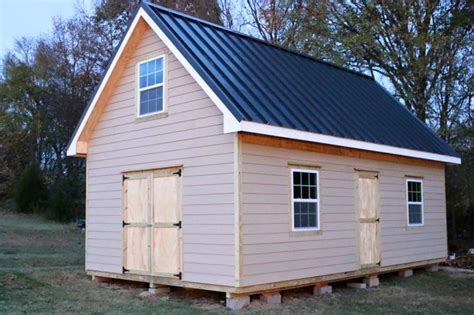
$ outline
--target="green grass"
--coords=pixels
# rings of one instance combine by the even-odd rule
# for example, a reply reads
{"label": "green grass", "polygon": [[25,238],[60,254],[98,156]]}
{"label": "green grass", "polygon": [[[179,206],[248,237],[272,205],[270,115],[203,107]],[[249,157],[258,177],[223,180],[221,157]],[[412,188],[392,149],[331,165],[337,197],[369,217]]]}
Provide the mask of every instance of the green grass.
{"label": "green grass", "polygon": [[[227,313],[222,302],[224,298],[223,294],[176,289],[168,296],[139,297],[145,289],[142,284],[116,282],[99,284],[91,281],[84,271],[84,237],[74,226],[52,223],[37,217],[21,215],[0,211],[0,314],[35,313],[80,314],[129,314],[133,313],[146,314],[158,313],[169,314],[213,314]],[[393,275],[381,276],[381,286],[375,289],[359,290],[345,288],[343,284],[334,285],[334,294],[324,297],[312,297],[310,288],[283,292],[283,306],[261,305],[257,299],[243,312],[251,314],[301,314],[312,313],[335,314],[447,314],[474,314],[474,276],[443,273],[416,272],[413,278],[401,279]]]}

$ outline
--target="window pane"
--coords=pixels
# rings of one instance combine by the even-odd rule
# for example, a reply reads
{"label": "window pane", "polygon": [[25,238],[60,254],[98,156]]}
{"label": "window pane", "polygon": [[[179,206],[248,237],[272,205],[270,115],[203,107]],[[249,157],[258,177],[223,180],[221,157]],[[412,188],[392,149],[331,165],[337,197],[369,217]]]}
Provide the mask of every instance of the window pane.
{"label": "window pane", "polygon": [[155,80],[157,84],[159,83],[163,83],[163,73],[161,70],[160,72],[156,72],[155,75],[156,75],[156,79]]}
{"label": "window pane", "polygon": [[302,199],[309,199],[309,187],[307,186],[302,186]]}
{"label": "window pane", "polygon": [[301,173],[299,172],[294,172],[293,175],[293,183],[294,185],[298,185],[301,184]]}
{"label": "window pane", "polygon": [[147,65],[148,64],[144,63],[140,65],[140,76],[143,76],[147,74]]}
{"label": "window pane", "polygon": [[317,225],[316,226],[316,221],[317,217],[314,215],[310,215],[309,218],[309,227],[316,227]]}
{"label": "window pane", "polygon": [[155,88],[140,92],[140,115],[150,114],[150,113],[162,111],[163,109],[163,102],[162,97],[163,93],[163,89],[164,88],[160,87]]}
{"label": "window pane", "polygon": [[294,204],[294,213],[296,214],[300,214],[301,212],[301,203],[298,203],[298,202]]}
{"label": "window pane", "polygon": [[142,100],[140,104],[140,115],[143,115],[148,113],[149,112],[148,109],[148,102]]}
{"label": "window pane", "polygon": [[300,203],[295,203],[294,206],[294,227],[297,228],[301,227],[301,223],[300,219],[301,217],[301,213],[300,209],[301,205]]}
{"label": "window pane", "polygon": [[316,184],[316,173],[311,173],[310,176],[310,185],[315,186]]}
{"label": "window pane", "polygon": [[421,224],[422,222],[422,206],[417,204],[410,204],[409,207],[409,224]]}
{"label": "window pane", "polygon": [[317,228],[317,203],[295,202],[294,205],[294,228]]}
{"label": "window pane", "polygon": [[140,79],[140,88],[146,87],[146,81],[147,83],[146,76],[141,76]]}
{"label": "window pane", "polygon": [[302,173],[302,184],[305,185],[309,185],[309,174],[307,173]]}
{"label": "window pane", "polygon": [[157,61],[153,60],[149,62],[148,61],[147,66],[148,74],[153,73],[156,71],[156,65],[155,67],[156,62]]}
{"label": "window pane", "polygon": [[147,86],[155,85],[156,83],[156,79],[154,74],[151,74],[147,76]]}
{"label": "window pane", "polygon": [[312,214],[316,214],[317,210],[317,203],[307,203],[307,209],[308,213]]}
{"label": "window pane", "polygon": [[300,186],[296,186],[296,184],[293,188],[294,195],[292,196],[296,199],[300,199],[301,197],[301,190]]}
{"label": "window pane", "polygon": [[156,62],[156,71],[162,71],[163,69],[163,58],[159,58],[161,59],[157,59]]}

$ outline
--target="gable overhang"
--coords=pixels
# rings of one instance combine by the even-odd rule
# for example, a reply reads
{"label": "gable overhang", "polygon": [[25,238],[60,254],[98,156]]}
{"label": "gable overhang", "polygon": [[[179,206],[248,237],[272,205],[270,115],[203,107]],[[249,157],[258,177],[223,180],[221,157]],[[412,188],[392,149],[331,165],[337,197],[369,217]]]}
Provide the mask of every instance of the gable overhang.
{"label": "gable overhang", "polygon": [[76,130],[68,147],[67,152],[67,156],[82,156],[86,155],[86,144],[79,140],[83,132],[87,122],[91,116],[104,89],[108,80],[113,72],[124,51],[127,44],[133,32],[140,20],[146,21],[145,22],[165,44],[168,48],[223,114],[223,119],[224,133],[245,132],[278,137],[325,144],[370,151],[441,162],[452,164],[461,164],[461,159],[458,157],[427,152],[367,142],[303,131],[282,127],[246,121],[239,121],[231,112],[223,102],[176,46],[172,41],[158,25],[144,8],[140,7],[116,52],[92,100],[86,110]]}
{"label": "gable overhang", "polygon": [[75,131],[68,147],[67,152],[67,156],[85,156],[87,153],[87,144],[79,140],[85,128],[87,123],[96,107],[99,99],[102,94],[107,83],[115,69],[119,60],[123,55],[125,48],[140,20],[144,20],[147,24],[164,43],[173,54],[180,62],[198,84],[201,87],[223,114],[224,124],[224,133],[234,132],[240,129],[239,122],[214,92],[177,48],[169,38],[159,27],[153,20],[149,14],[141,6],[133,19],[108,68],[93,97],[80,121],[78,126]]}

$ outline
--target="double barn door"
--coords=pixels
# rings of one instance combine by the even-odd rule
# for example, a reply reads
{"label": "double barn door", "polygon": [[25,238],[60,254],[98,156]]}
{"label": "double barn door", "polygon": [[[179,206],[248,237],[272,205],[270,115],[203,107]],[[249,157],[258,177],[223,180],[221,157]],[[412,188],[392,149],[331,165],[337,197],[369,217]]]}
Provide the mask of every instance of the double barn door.
{"label": "double barn door", "polygon": [[129,173],[123,176],[123,199],[124,203],[123,212],[123,272],[169,277],[181,277],[180,233],[181,223],[180,219],[181,199],[181,169],[174,168],[170,169]]}

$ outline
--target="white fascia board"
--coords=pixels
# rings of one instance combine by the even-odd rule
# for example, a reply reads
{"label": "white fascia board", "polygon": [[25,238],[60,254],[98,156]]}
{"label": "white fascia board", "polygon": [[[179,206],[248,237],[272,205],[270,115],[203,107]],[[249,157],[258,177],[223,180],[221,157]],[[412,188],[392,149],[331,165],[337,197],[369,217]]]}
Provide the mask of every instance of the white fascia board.
{"label": "white fascia board", "polygon": [[77,156],[77,142],[84,129],[86,124],[92,113],[102,92],[122,55],[123,51],[140,19],[143,18],[150,27],[165,44],[185,68],[190,73],[193,78],[212,100],[223,114],[224,122],[224,133],[228,133],[240,131],[240,124],[229,110],[214,92],[196,71],[181,53],[166,35],[156,24],[153,20],[143,8],[140,8],[135,17],[118,50],[101,83],[81,122],[74,135],[70,145],[67,150],[67,156]]}
{"label": "white fascia board", "polygon": [[436,161],[454,164],[461,164],[461,158],[450,156],[426,152],[378,144],[355,140],[348,139],[309,132],[257,123],[253,122],[242,121],[240,124],[242,129],[240,131],[292,139],[312,142],[352,148],[370,151],[390,154],[409,157]]}

